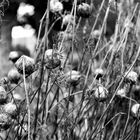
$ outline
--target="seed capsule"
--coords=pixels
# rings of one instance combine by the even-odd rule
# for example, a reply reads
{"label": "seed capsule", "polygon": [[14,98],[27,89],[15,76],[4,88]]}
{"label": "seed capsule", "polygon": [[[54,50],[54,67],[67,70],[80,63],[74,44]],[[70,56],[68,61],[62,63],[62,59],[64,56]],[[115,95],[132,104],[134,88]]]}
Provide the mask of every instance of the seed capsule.
{"label": "seed capsule", "polygon": [[83,3],[79,5],[77,11],[78,15],[84,18],[89,18],[89,17],[91,14],[91,9],[90,5],[86,3]]}
{"label": "seed capsule", "polygon": [[12,69],[8,72],[8,78],[11,83],[18,84],[19,80],[21,79],[21,75],[20,74],[17,70],[17,69],[14,68]]}
{"label": "seed capsule", "polygon": [[34,59],[33,59],[30,57],[23,55],[16,61],[15,66],[20,74],[23,74],[23,63],[24,61],[25,74],[28,75],[32,74],[35,70],[35,63]]}

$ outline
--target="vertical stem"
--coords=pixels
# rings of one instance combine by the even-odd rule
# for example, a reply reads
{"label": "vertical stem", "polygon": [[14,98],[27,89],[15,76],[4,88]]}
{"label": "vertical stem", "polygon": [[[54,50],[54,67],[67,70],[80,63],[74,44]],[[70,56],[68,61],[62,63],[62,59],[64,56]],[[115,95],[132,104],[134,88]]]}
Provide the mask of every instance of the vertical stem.
{"label": "vertical stem", "polygon": [[31,123],[30,116],[31,115],[30,108],[30,103],[28,95],[26,82],[25,73],[25,60],[23,57],[23,75],[24,85],[26,98],[27,106],[27,108],[28,112],[27,110],[28,114],[28,140],[30,140],[30,121]]}

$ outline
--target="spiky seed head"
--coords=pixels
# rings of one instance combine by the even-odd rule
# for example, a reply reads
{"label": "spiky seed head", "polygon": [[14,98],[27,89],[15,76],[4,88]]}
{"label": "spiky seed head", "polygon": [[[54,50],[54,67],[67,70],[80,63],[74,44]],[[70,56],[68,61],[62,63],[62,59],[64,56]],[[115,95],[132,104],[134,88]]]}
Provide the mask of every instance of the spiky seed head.
{"label": "spiky seed head", "polygon": [[85,3],[80,3],[82,4],[78,5],[78,7],[77,11],[78,15],[84,18],[89,18],[89,17],[91,14],[91,8],[89,4]]}
{"label": "spiky seed head", "polygon": [[8,96],[6,91],[1,85],[0,88],[0,104],[3,104],[7,102]]}
{"label": "spiky seed head", "polygon": [[12,122],[12,120],[10,116],[6,113],[0,113],[0,130],[6,130],[11,126]]}
{"label": "spiky seed head", "polygon": [[133,105],[131,109],[131,112],[134,117],[139,118],[140,116],[140,104],[137,103]]}
{"label": "spiky seed head", "polygon": [[100,102],[105,101],[108,97],[108,90],[104,87],[100,85],[101,86],[96,87],[94,94],[95,99],[96,99]]}
{"label": "spiky seed head", "polygon": [[16,61],[15,66],[20,74],[23,74],[23,63],[24,61],[25,74],[28,75],[32,74],[35,70],[35,63],[34,59],[25,55],[23,55]]}
{"label": "spiky seed head", "polygon": [[21,75],[20,74],[17,70],[18,69],[12,68],[8,73],[8,78],[11,83],[18,84],[19,80],[21,79]]}

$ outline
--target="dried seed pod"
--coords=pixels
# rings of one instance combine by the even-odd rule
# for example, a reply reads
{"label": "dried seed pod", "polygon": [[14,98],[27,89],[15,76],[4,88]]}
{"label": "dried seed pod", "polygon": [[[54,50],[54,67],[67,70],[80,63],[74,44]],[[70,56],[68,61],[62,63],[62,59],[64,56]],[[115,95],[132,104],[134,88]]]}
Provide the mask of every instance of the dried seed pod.
{"label": "dried seed pod", "polygon": [[130,71],[125,78],[126,82],[128,82],[134,84],[136,83],[138,78],[138,74],[136,72],[132,71]]}
{"label": "dried seed pod", "polygon": [[104,73],[103,69],[99,68],[97,69],[96,69],[94,73],[95,73],[96,77],[97,80],[103,76],[104,74]]}
{"label": "dried seed pod", "polygon": [[55,51],[56,50],[51,49],[47,49],[45,52],[45,55],[44,59],[46,60],[47,59],[51,59],[55,56],[57,55]]}
{"label": "dried seed pod", "polygon": [[9,83],[9,81],[8,77],[2,77],[0,81],[0,84],[5,85]]}
{"label": "dried seed pod", "polygon": [[21,79],[21,75],[20,74],[17,70],[17,69],[14,68],[12,69],[8,72],[8,78],[11,83],[18,84],[19,80]]}
{"label": "dried seed pod", "polygon": [[56,58],[52,59],[50,59],[46,60],[45,65],[47,69],[54,69],[61,65],[61,63],[60,59]]}
{"label": "dried seed pod", "polygon": [[9,60],[10,60],[14,63],[19,59],[21,55],[20,55],[18,51],[11,51],[9,54]]}
{"label": "dried seed pod", "polygon": [[51,0],[50,3],[50,10],[52,13],[59,12],[61,13],[63,10],[63,4],[57,0]]}
{"label": "dried seed pod", "polygon": [[65,30],[68,24],[73,24],[74,23],[74,19],[73,15],[69,14],[65,15],[63,18],[62,25],[62,29]]}
{"label": "dried seed pod", "polygon": [[122,98],[126,96],[126,90],[127,89],[123,88],[119,90],[118,90],[116,94],[117,96]]}
{"label": "dried seed pod", "polygon": [[134,117],[139,118],[140,116],[140,104],[137,103],[133,105],[131,109],[131,113]]}
{"label": "dried seed pod", "polygon": [[8,98],[7,93],[3,87],[1,85],[0,87],[0,104],[2,104],[6,103]]}
{"label": "dried seed pod", "polygon": [[11,118],[8,114],[4,113],[0,113],[0,130],[6,130],[10,127],[12,123],[12,119]]}
{"label": "dried seed pod", "polygon": [[51,69],[53,69],[61,65],[61,62],[59,58],[58,59],[58,54],[52,49],[48,49],[47,51],[46,49],[45,55],[45,59],[44,60],[46,68]]}
{"label": "dried seed pod", "polygon": [[100,102],[105,101],[108,97],[108,91],[105,87],[101,86],[98,86],[95,90],[94,95],[95,99],[96,99]]}
{"label": "dried seed pod", "polygon": [[89,4],[85,3],[80,3],[82,4],[78,5],[77,11],[78,15],[84,18],[89,18],[89,17],[91,14],[91,8]]}
{"label": "dried seed pod", "polygon": [[34,59],[33,59],[30,57],[23,55],[16,61],[15,66],[20,74],[23,74],[23,63],[24,61],[25,73],[27,75],[28,75],[32,74],[35,70],[35,63]]}
{"label": "dried seed pod", "polygon": [[4,112],[5,112],[11,116],[13,118],[15,118],[17,116],[18,112],[17,107],[14,103],[10,102],[4,105]]}
{"label": "dried seed pod", "polygon": [[80,84],[79,83],[81,76],[80,72],[78,71],[73,70],[66,73],[66,80],[67,84],[74,85]]}

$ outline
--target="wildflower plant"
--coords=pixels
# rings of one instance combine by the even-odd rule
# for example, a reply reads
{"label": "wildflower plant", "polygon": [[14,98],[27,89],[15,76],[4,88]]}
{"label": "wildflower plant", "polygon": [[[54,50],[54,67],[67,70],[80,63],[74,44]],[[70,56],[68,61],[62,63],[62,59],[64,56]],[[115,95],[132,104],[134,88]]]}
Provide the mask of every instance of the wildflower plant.
{"label": "wildflower plant", "polygon": [[[7,139],[16,138],[24,139],[56,140],[70,140],[74,139],[79,140],[90,140],[94,139],[101,140],[128,140],[126,139],[136,140],[140,138],[139,129],[139,110],[140,106],[138,97],[134,99],[134,88],[139,85],[139,75],[138,70],[140,58],[140,9],[139,4],[132,1],[128,1],[100,0],[100,4],[95,1],[87,1],[87,3],[83,3],[79,0],[51,0],[47,2],[46,11],[41,19],[34,58],[23,55],[19,57],[16,52],[10,54],[9,59],[13,61],[13,65],[21,76],[19,81],[18,77],[13,86],[10,81],[13,77],[12,73],[7,75],[9,82],[1,82],[0,91],[0,106],[4,106],[0,111],[0,129],[5,130]],[[71,9],[67,9],[63,4],[64,2],[68,4],[72,3]],[[112,19],[110,14],[117,18],[113,24],[109,23]],[[53,21],[49,19],[55,17]],[[18,88],[20,93],[16,93]],[[59,23],[56,20],[61,19]]]}

